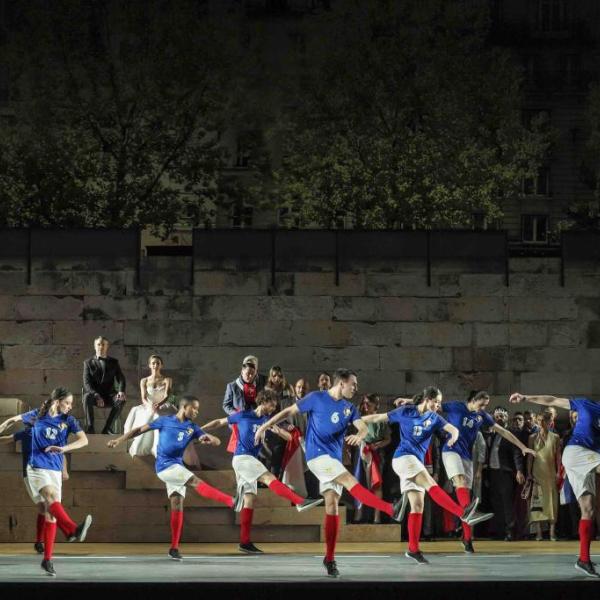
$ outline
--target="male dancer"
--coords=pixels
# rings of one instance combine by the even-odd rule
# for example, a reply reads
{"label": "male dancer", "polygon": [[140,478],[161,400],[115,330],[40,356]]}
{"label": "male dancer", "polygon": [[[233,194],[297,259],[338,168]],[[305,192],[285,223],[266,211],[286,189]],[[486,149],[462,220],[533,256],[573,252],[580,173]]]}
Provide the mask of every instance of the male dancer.
{"label": "male dancer", "polygon": [[[268,420],[268,416],[276,410],[278,400],[276,394],[269,390],[264,390],[258,393],[255,409],[238,412],[221,419],[214,420],[202,426],[204,432],[228,425],[236,424],[238,428],[238,435],[232,463],[236,475],[238,490],[238,497],[243,497],[243,507],[240,514],[240,538],[239,551],[251,554],[260,554],[264,553],[251,542],[250,534],[258,482],[265,484],[271,491],[295,504],[298,511],[301,512],[321,503],[321,499],[316,500],[303,498],[281,482],[258,460],[261,444],[256,444],[254,436],[258,428]],[[271,430],[285,440],[291,440],[291,434],[274,425]]]}
{"label": "male dancer", "polygon": [[590,547],[593,534],[594,500],[596,492],[596,473],[600,473],[600,403],[581,397],[568,399],[545,395],[526,396],[516,392],[510,398],[511,403],[527,402],[569,410],[577,411],[578,417],[571,436],[563,452],[562,459],[568,478],[581,510],[581,518],[579,524],[580,549],[575,568],[592,577],[600,578],[590,557]]}
{"label": "male dancer", "polygon": [[199,495],[219,502],[231,508],[235,507],[235,499],[201,480],[183,465],[183,454],[188,444],[197,438],[201,443],[216,446],[220,445],[220,439],[206,433],[192,421],[199,415],[199,400],[193,396],[183,396],[179,403],[179,410],[175,415],[162,417],[150,423],[134,429],[123,435],[107,442],[107,446],[113,448],[125,441],[152,430],[159,430],[159,437],[155,467],[158,478],[166,484],[167,495],[170,500],[171,510],[171,546],[167,555],[172,559],[180,562],[183,558],[179,550],[180,539],[183,527],[183,506],[187,487],[194,489]]}
{"label": "male dancer", "polygon": [[[509,431],[497,423],[484,409],[488,404],[490,399],[488,392],[480,391],[473,394],[467,402],[442,402],[442,408],[447,422],[455,426],[459,432],[459,438],[453,446],[449,445],[450,438],[446,439],[442,449],[442,461],[448,477],[453,483],[460,506],[467,507],[471,501],[471,492],[473,484],[473,449],[477,433],[482,427],[488,428],[519,448],[524,455],[529,454],[535,456],[535,451],[525,445]],[[474,553],[471,525],[463,522],[462,527],[462,544],[466,553]]]}
{"label": "male dancer", "polygon": [[349,445],[359,445],[369,431],[361,419],[356,407],[350,402],[357,390],[357,377],[354,372],[346,369],[338,369],[334,375],[333,386],[327,390],[312,392],[299,401],[276,414],[258,428],[255,434],[255,444],[260,443],[266,431],[278,423],[299,413],[308,414],[308,421],[306,435],[306,454],[307,464],[312,473],[319,479],[321,495],[325,498],[325,534],[326,552],[323,563],[330,577],[340,577],[335,558],[335,549],[339,527],[338,503],[344,487],[351,495],[363,503],[387,514],[396,520],[401,507],[384,501],[362,486],[347,470],[342,463],[342,450],[346,429],[352,423],[359,432],[345,438]]}

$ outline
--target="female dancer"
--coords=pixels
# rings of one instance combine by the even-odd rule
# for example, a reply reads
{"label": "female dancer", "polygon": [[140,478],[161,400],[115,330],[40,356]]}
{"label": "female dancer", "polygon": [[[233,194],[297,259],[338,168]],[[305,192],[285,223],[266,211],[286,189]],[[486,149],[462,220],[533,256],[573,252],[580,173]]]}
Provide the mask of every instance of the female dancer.
{"label": "female dancer", "polygon": [[[277,396],[271,391],[266,389],[258,393],[256,400],[256,409],[238,412],[221,419],[214,420],[202,426],[203,431],[207,431],[235,423],[238,427],[238,437],[232,463],[236,476],[238,491],[238,496],[243,496],[243,506],[240,516],[240,538],[239,551],[251,554],[263,554],[261,550],[252,543],[250,537],[254,505],[256,499],[258,482],[265,484],[271,491],[295,504],[298,511],[301,512],[321,503],[322,499],[312,500],[307,500],[293,491],[275,478],[257,458],[262,445],[255,443],[254,435],[257,428],[268,420],[268,416],[274,413],[277,406]],[[291,439],[291,434],[277,426],[272,426],[271,431],[285,440]]]}
{"label": "female dancer", "polygon": [[[35,503],[44,502],[45,508],[44,543],[44,558],[41,564],[42,568],[48,575],[56,576],[52,560],[57,525],[61,529],[69,541],[84,541],[92,521],[91,515],[87,515],[82,523],[78,525],[69,517],[61,503],[62,475],[64,461],[63,454],[88,445],[88,440],[77,420],[68,413],[72,410],[73,395],[64,388],[56,388],[40,408],[32,430],[32,443],[31,454],[27,468],[27,478]],[[75,441],[67,444],[68,436],[72,433],[77,437]]]}
{"label": "female dancer", "polygon": [[447,442],[448,447],[453,448],[459,437],[459,430],[437,414],[441,406],[442,395],[438,388],[429,387],[421,394],[414,397],[412,405],[403,405],[388,413],[363,416],[363,421],[367,423],[379,423],[383,422],[398,423],[400,428],[400,443],[395,452],[392,464],[393,469],[399,476],[402,495],[402,508],[399,517],[403,516],[407,501],[410,503],[411,511],[408,518],[409,549],[404,555],[420,564],[428,563],[419,548],[419,542],[422,524],[425,491],[439,505],[471,526],[492,517],[492,513],[482,514],[476,512],[479,499],[475,499],[466,507],[458,506],[437,484],[427,470],[423,462],[434,431],[445,430],[450,436]]}
{"label": "female dancer", "polygon": [[600,578],[590,557],[590,547],[593,533],[594,499],[596,492],[596,473],[600,472],[600,403],[581,397],[568,399],[545,395],[526,396],[516,392],[508,399],[513,403],[527,402],[575,411],[578,415],[572,434],[563,452],[562,461],[575,496],[578,500],[581,511],[581,518],[579,523],[580,551],[575,568],[592,577]]}

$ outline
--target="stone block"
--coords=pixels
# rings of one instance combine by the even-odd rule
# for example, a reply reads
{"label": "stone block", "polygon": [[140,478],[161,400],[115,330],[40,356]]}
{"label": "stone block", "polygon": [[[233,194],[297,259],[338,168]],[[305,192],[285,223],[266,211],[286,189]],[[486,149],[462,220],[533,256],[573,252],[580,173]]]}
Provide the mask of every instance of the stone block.
{"label": "stone block", "polygon": [[200,296],[223,295],[247,296],[256,295],[267,295],[271,279],[270,273],[266,271],[251,272],[221,271],[200,271],[196,270],[194,274],[194,295]]}
{"label": "stone block", "polygon": [[[5,295],[0,295],[0,320],[13,320],[17,318],[17,314],[16,309],[18,299],[21,296]],[[1,289],[5,291],[6,287]]]}
{"label": "stone block", "polygon": [[520,392],[526,394],[547,395],[589,395],[592,385],[592,374],[588,371],[575,371],[562,373],[552,372],[538,373],[540,372],[521,373],[521,387]]}
{"label": "stone block", "polygon": [[2,344],[27,344],[31,345],[52,343],[52,323],[49,321],[0,321],[0,340]]}
{"label": "stone block", "polygon": [[177,295],[179,296],[146,296],[146,318],[150,320],[176,320],[187,321],[192,320],[193,308],[193,298],[190,296]]}
{"label": "stone block", "polygon": [[542,348],[520,348],[510,347],[508,354],[508,368],[518,372],[523,371],[537,371],[542,370],[545,362],[545,357]]}
{"label": "stone block", "polygon": [[28,409],[28,405],[21,398],[9,397],[0,397],[0,415],[4,417],[8,417],[20,414]]}
{"label": "stone block", "polygon": [[15,314],[16,320],[77,320],[81,318],[81,313],[83,306],[83,301],[82,297],[70,296],[22,296],[16,297]]}
{"label": "stone block", "polygon": [[17,346],[5,346],[2,350],[2,356],[5,370],[24,368],[22,367],[45,369],[64,369],[76,365],[82,364],[83,360],[89,355],[89,351],[88,347],[57,345],[21,345]]}
{"label": "stone block", "polygon": [[294,282],[294,295],[299,296],[363,296],[368,293],[366,279],[365,273],[357,273],[341,272],[339,278],[339,285],[335,284],[335,272],[306,272],[300,273],[298,272],[293,274]]}
{"label": "stone block", "polygon": [[114,320],[118,321],[131,320],[138,320],[146,318],[146,298],[139,296],[124,296],[120,297],[104,296],[85,296],[80,312],[77,318],[82,318],[85,320]]}
{"label": "stone block", "polygon": [[404,371],[390,370],[370,370],[361,368],[358,372],[358,376],[359,392],[356,399],[363,394],[375,393],[381,396],[392,396],[396,397],[406,393],[406,380]]}
{"label": "stone block", "polygon": [[346,348],[315,348],[313,355],[313,366],[315,369],[334,370],[338,368],[346,368],[354,370],[359,369],[379,369],[379,348],[375,347],[348,347]]}
{"label": "stone block", "polygon": [[600,319],[600,298],[596,297],[577,297],[575,300],[577,306],[578,316],[580,321],[591,321]]}
{"label": "stone block", "polygon": [[353,345],[353,329],[356,324],[347,322],[303,320],[287,323],[288,327],[288,338],[291,343],[301,346],[346,346]]}
{"label": "stone block", "polygon": [[[513,347],[540,347],[547,345],[548,333],[548,326],[544,323],[508,323],[509,339],[509,344]],[[552,323],[551,328],[557,324]]]}
{"label": "stone block", "polygon": [[409,297],[381,297],[377,299],[373,298],[374,303],[376,320],[389,321],[403,321],[414,322],[442,320],[443,315],[439,312],[442,305],[440,301],[427,298],[418,299]]}
{"label": "stone block", "polygon": [[402,331],[403,323],[383,322],[374,323],[356,322],[351,323],[344,323],[344,325],[350,325],[350,345],[363,346],[389,346],[393,345],[397,346],[402,343]]}
{"label": "stone block", "polygon": [[63,345],[88,345],[90,350],[90,355],[94,354],[93,345],[94,339],[101,335],[107,338],[111,344],[123,343],[123,323],[110,321],[55,321],[52,327],[52,339],[54,344]]}
{"label": "stone block", "polygon": [[539,367],[536,371],[546,372],[563,373],[580,371],[588,368],[593,369],[598,367],[598,362],[594,365],[591,359],[593,355],[593,350],[583,350],[578,348],[558,347],[553,348],[544,348],[539,351],[542,357]]}
{"label": "stone block", "polygon": [[492,323],[476,323],[474,326],[474,345],[477,347],[486,347],[505,346],[509,344],[509,326],[505,323],[498,324]]}
{"label": "stone block", "polygon": [[417,370],[440,371],[450,370],[452,363],[452,349],[446,348],[397,347],[395,348],[381,348],[380,352],[381,370],[391,369],[396,370]]}
{"label": "stone block", "polygon": [[366,274],[366,294],[369,296],[384,297],[388,296],[395,297],[438,297],[439,293],[439,284],[432,277],[432,286],[427,286],[427,282],[425,270],[424,268],[421,274],[406,273],[384,273],[370,272]]}
{"label": "stone block", "polygon": [[490,274],[480,273],[476,274],[470,273],[460,274],[459,281],[460,295],[466,297],[474,297],[488,296],[503,297],[508,295],[508,289],[505,283],[505,274]]}
{"label": "stone block", "polygon": [[[508,398],[515,390],[519,389],[520,379],[513,371],[498,371],[496,374],[496,383],[493,389],[496,394],[504,394]],[[473,388],[477,390],[481,388]]]}
{"label": "stone block", "polygon": [[152,270],[142,269],[140,279],[140,289],[146,296],[156,296],[193,295],[190,267],[186,269],[173,269],[169,270],[153,269]]}
{"label": "stone block", "polygon": [[43,393],[48,394],[56,387],[65,387],[75,395],[75,403],[82,401],[80,396],[83,383],[82,365],[77,365],[71,364],[62,369],[46,369],[41,372],[43,379]]}
{"label": "stone block", "polygon": [[123,325],[123,337],[125,345],[131,345],[150,346],[154,345],[167,346],[183,346],[195,344],[194,329],[194,323],[190,321],[182,321],[156,320],[135,320],[125,321]]}
{"label": "stone block", "polygon": [[578,309],[574,298],[532,298],[512,297],[508,299],[508,316],[511,321],[542,321],[573,320],[577,318]]}
{"label": "stone block", "polygon": [[583,332],[580,324],[576,322],[560,322],[556,323],[548,323],[548,334],[549,336],[548,345],[553,347],[556,346],[585,346],[586,334]]}
{"label": "stone block", "polygon": [[453,347],[470,346],[472,342],[472,324],[462,324],[439,322],[439,323],[430,323],[432,345],[436,346]]}
{"label": "stone block", "polygon": [[9,395],[18,395],[23,393],[34,394],[40,394],[44,393],[45,387],[43,372],[39,369],[16,368],[8,370],[0,370],[0,394]]}
{"label": "stone block", "polygon": [[519,297],[528,299],[533,298],[543,299],[546,298],[564,298],[572,296],[572,291],[566,287],[561,287],[559,274],[535,273],[516,273],[511,275],[510,280],[510,284],[507,295],[513,297]]}
{"label": "stone block", "polygon": [[501,322],[507,319],[507,305],[504,298],[496,297],[470,297],[461,299],[451,300],[447,301],[449,319],[454,322],[468,322],[472,321],[495,322]]}
{"label": "stone block", "polygon": [[[334,297],[333,319],[337,321],[359,321],[376,322],[380,316],[379,313],[379,303],[380,299],[376,298],[354,297]],[[392,319],[395,320],[403,320],[401,319]]]}
{"label": "stone block", "polygon": [[25,270],[3,270],[0,266],[0,290],[6,293],[9,293],[13,295],[23,295],[28,293],[27,275]]}
{"label": "stone block", "polygon": [[74,271],[70,273],[71,280],[70,284],[71,288],[71,293],[87,296],[114,296],[121,297],[134,292],[136,288],[135,282],[136,278],[136,274],[134,270],[120,270],[116,271]]}
{"label": "stone block", "polygon": [[588,323],[586,335],[586,346],[589,348],[600,348],[600,320],[596,320]]}
{"label": "stone block", "polygon": [[[292,323],[288,321],[225,321],[220,326],[215,344],[224,345],[249,345],[264,346],[277,345],[281,346],[302,345],[307,345],[306,336],[301,336],[297,339],[292,330]],[[307,321],[298,321],[293,324],[312,323]],[[196,322],[196,325],[202,325],[208,321]],[[295,331],[302,332],[304,328],[300,327]]]}
{"label": "stone block", "polygon": [[463,371],[469,371],[473,370],[473,347],[459,347],[457,348],[452,348],[452,371],[458,372]]}
{"label": "stone block", "polygon": [[70,295],[75,293],[71,291],[71,273],[67,271],[48,271],[33,269],[31,275],[31,284],[29,285],[26,293],[29,295]]}
{"label": "stone block", "polygon": [[477,371],[493,371],[506,370],[508,367],[509,358],[508,357],[508,347],[504,346],[498,347],[477,347],[473,348],[473,369]]}

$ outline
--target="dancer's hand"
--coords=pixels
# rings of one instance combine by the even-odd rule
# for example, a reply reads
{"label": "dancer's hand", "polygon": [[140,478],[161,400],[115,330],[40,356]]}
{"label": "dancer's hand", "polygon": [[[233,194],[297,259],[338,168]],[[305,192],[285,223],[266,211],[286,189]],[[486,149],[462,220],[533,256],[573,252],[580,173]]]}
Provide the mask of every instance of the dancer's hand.
{"label": "dancer's hand", "polygon": [[63,453],[63,447],[57,446],[49,446],[45,448],[45,452],[48,453]]}
{"label": "dancer's hand", "polygon": [[117,438],[107,441],[107,447],[112,448],[114,448],[118,446],[120,442],[120,438]]}
{"label": "dancer's hand", "polygon": [[521,485],[525,483],[525,478],[522,472],[521,471],[517,471],[516,476],[516,480],[519,485]]}
{"label": "dancer's hand", "polygon": [[534,456],[532,457],[536,457],[537,454],[536,451],[528,447],[524,447],[522,450],[522,454],[525,456],[528,454]]}
{"label": "dancer's hand", "polygon": [[514,393],[510,396],[509,401],[511,403],[520,403],[526,400],[526,396],[522,394],[518,393]]}
{"label": "dancer's hand", "polygon": [[262,424],[256,431],[254,439],[254,444],[257,446],[263,443],[266,431],[266,428]]}
{"label": "dancer's hand", "polygon": [[363,439],[363,437],[358,434],[353,434],[355,435],[350,435],[345,438],[346,443],[351,446],[359,446]]}

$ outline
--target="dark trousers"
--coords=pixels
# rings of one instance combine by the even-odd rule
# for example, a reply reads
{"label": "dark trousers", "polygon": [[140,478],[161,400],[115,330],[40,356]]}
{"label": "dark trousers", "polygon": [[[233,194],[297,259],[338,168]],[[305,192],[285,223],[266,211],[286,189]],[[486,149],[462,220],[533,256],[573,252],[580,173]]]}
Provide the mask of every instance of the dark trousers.
{"label": "dark trousers", "polygon": [[494,511],[493,527],[495,534],[500,537],[512,536],[514,524],[513,504],[514,492],[514,476],[512,471],[505,471],[498,469],[489,469],[490,493],[490,497],[493,513]]}
{"label": "dark trousers", "polygon": [[[102,431],[103,434],[109,434],[114,433],[113,428],[114,423],[119,417],[125,405],[125,400],[120,401],[116,400],[116,395],[108,395],[102,397],[104,401],[104,405],[111,408],[108,418]],[[83,403],[88,432],[93,432],[94,428],[94,407],[97,406],[97,396],[93,393],[85,393],[83,396]]]}

